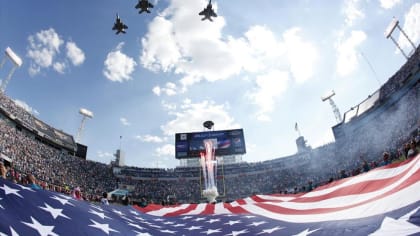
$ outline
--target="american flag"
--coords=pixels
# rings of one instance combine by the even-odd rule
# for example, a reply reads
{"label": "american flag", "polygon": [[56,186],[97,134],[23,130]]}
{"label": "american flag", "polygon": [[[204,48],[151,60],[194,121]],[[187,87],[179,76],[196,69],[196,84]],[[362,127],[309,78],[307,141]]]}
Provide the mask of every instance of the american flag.
{"label": "american flag", "polygon": [[204,204],[185,204],[167,207],[156,205],[150,205],[144,208],[135,206],[101,205],[76,200],[68,196],[44,190],[36,190],[4,180],[0,180],[0,235],[127,235],[224,235],[228,236],[249,235],[373,235],[420,235],[420,155],[411,160],[378,168],[357,176],[336,181],[307,193],[292,195],[258,195],[228,203]]}

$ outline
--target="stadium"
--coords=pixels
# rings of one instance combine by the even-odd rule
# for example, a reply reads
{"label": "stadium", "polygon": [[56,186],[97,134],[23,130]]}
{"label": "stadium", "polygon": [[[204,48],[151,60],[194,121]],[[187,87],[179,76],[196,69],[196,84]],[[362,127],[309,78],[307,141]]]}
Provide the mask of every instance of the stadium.
{"label": "stadium", "polygon": [[[344,115],[343,122],[333,127],[336,142],[313,149],[306,148],[294,155],[257,163],[244,163],[224,165],[222,170],[220,166],[218,172],[225,174],[217,176],[218,189],[222,189],[223,197],[220,201],[230,202],[255,195],[278,194],[297,194],[306,192],[348,176],[355,176],[371,169],[412,158],[416,155],[409,152],[412,148],[417,155],[419,149],[420,121],[419,117],[420,91],[420,49],[418,48],[409,60],[372,95],[356,105]],[[181,167],[172,169],[145,168],[112,166],[83,159],[74,154],[77,147],[72,135],[61,132],[57,129],[35,118],[4,94],[1,94],[1,154],[8,171],[3,175],[12,182],[25,184],[27,174],[33,173],[39,181],[43,189],[69,194],[72,189],[79,186],[83,189],[84,199],[90,201],[99,201],[102,192],[112,193],[115,189],[125,190],[120,198],[128,193],[133,204],[146,206],[150,203],[159,203],[171,205],[182,203],[199,203],[203,201],[200,191],[200,167]],[[115,202],[121,193],[111,196]],[[390,154],[385,157],[384,152]]]}
{"label": "stadium", "polygon": [[[17,104],[4,91],[0,92],[0,155],[1,160],[0,205],[0,235],[35,235],[34,228],[43,235],[251,235],[302,232],[307,228],[306,235],[366,235],[372,233],[368,226],[372,226],[377,235],[416,235],[420,233],[420,194],[412,189],[418,189],[420,176],[420,47],[416,47],[405,63],[374,92],[361,101],[357,101],[343,116],[339,123],[331,127],[335,141],[315,148],[306,144],[305,137],[300,136],[296,139],[297,153],[260,162],[231,161],[220,156],[238,154],[229,152],[220,155],[214,178],[218,192],[216,202],[211,203],[203,196],[204,184],[203,170],[198,161],[202,148],[194,149],[195,153],[176,158],[193,164],[171,168],[149,168],[119,165],[123,157],[122,150],[117,150],[116,159],[110,165],[86,159],[87,146],[77,142],[74,136],[38,118]],[[66,231],[54,231],[54,227],[43,231],[39,225],[52,225],[32,218],[32,224],[18,213],[27,210],[35,215],[36,209],[54,209],[42,199],[55,199],[60,201],[63,210],[55,213],[56,226],[73,225]],[[401,228],[385,228],[382,223],[392,217],[407,220],[401,224]],[[41,189],[32,190],[24,187],[32,183],[29,176],[33,176]],[[80,215],[80,221],[66,224],[69,214]],[[298,208],[293,206],[310,201],[314,209]],[[204,222],[211,224],[220,220],[226,223],[214,228],[204,226]],[[102,209],[101,202],[104,192],[111,204]],[[81,189],[81,199],[77,200],[72,197],[76,189]],[[349,196],[357,196],[345,206],[341,206]],[[241,223],[254,228],[245,229],[235,228]],[[70,204],[76,209],[64,211],[65,204]],[[19,228],[13,220],[31,227]],[[24,190],[31,194],[29,200],[23,197]],[[241,140],[232,138],[232,142],[245,143],[243,136]],[[95,225],[87,229],[81,227],[86,223]],[[370,210],[362,219],[358,219],[358,215]],[[97,214],[95,220],[83,214]],[[231,142],[220,144],[215,144],[228,148]],[[340,204],[333,203],[332,198],[337,198]],[[290,205],[275,205],[291,201]],[[266,223],[268,227],[262,228],[256,227]],[[208,129],[210,133],[224,132]],[[350,208],[356,212],[344,213]],[[180,221],[190,219],[190,224]],[[280,230],[288,226],[290,231]],[[116,222],[102,223],[112,219]],[[368,194],[380,192],[372,197]],[[34,203],[36,208],[28,210]],[[249,218],[228,218],[233,216]],[[290,225],[280,227],[285,222]],[[406,198],[402,199],[399,190]],[[320,194],[327,191],[326,196]],[[240,153],[245,153],[245,147]]]}
{"label": "stadium", "polygon": [[[410,143],[415,141],[418,146],[419,124],[419,79],[420,52],[418,48],[410,59],[382,86],[377,91],[345,113],[343,122],[333,127],[336,142],[313,149],[302,148],[297,154],[259,163],[244,163],[225,165],[217,173],[224,173],[225,185],[218,188],[226,190],[225,202],[257,194],[284,193],[293,193],[304,192],[315,187],[340,178],[339,173],[343,169],[348,176],[353,176],[355,171],[360,173],[360,154],[373,159],[366,159],[370,166],[380,166],[407,157]],[[178,203],[201,202],[199,176],[200,172],[199,167],[181,167],[173,169],[144,168],[111,166],[86,160],[76,154],[77,146],[72,135],[64,133],[36,118],[16,104],[3,93],[1,96],[2,158],[9,162],[8,166],[12,165],[10,177],[16,181],[22,182],[25,173],[32,173],[42,182],[44,187],[60,192],[64,190],[68,191],[82,185],[87,198],[99,196],[105,191],[110,192],[118,188],[129,188],[135,202],[144,197],[150,201],[161,202],[171,195],[176,196]],[[390,160],[385,164],[382,158],[383,152],[389,152]],[[298,172],[303,168],[309,171],[304,175]],[[253,183],[245,188],[238,188],[246,183]],[[380,130],[384,125],[387,130]],[[327,163],[329,171],[325,171]],[[312,187],[307,186],[312,181]],[[266,176],[270,172],[270,179]],[[376,135],[380,131],[382,135]]]}

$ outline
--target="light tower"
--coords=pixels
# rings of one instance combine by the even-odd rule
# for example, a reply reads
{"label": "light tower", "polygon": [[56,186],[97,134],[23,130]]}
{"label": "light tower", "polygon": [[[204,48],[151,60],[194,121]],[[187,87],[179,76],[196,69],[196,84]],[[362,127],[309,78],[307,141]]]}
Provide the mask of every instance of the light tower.
{"label": "light tower", "polygon": [[76,141],[78,143],[80,143],[82,135],[83,130],[84,128],[84,124],[86,120],[86,118],[93,118],[93,113],[90,111],[84,108],[81,108],[79,111],[79,115],[80,113],[83,117],[80,126],[78,130]]}
{"label": "light tower", "polygon": [[337,122],[340,123],[342,120],[342,118],[339,110],[332,98],[335,94],[334,90],[333,89],[330,93],[325,96],[321,97],[321,99],[324,103],[327,99],[328,100],[331,106]]}
{"label": "light tower", "polygon": [[390,38],[400,51],[407,60],[409,59],[409,56],[407,56],[395,39],[392,36],[393,31],[394,31],[397,27],[400,31],[405,37],[409,42],[415,51],[416,48],[414,44],[407,35],[402,29],[399,25],[399,21],[394,17],[393,19],[386,29],[384,34],[386,38]]}
{"label": "light tower", "polygon": [[8,58],[12,61],[14,65],[12,69],[10,71],[8,75],[5,79],[3,79],[1,84],[0,91],[2,93],[4,93],[5,90],[9,81],[10,81],[13,74],[16,69],[22,65],[22,60],[19,56],[14,53],[10,47],[7,47],[5,51],[5,55],[2,60],[0,64],[0,69],[2,68]]}

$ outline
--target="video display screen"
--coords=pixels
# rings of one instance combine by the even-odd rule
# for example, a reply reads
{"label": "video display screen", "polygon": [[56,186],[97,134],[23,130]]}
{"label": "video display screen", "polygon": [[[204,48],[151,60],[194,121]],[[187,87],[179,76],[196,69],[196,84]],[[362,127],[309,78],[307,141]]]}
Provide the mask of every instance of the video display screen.
{"label": "video display screen", "polygon": [[215,155],[218,156],[230,155],[245,154],[246,152],[245,142],[244,138],[243,129],[236,129],[232,130],[205,131],[201,132],[181,133],[175,133],[175,157],[178,159],[200,157],[200,153],[205,152],[204,144],[204,140],[209,139],[213,141],[213,143],[217,143],[217,147],[215,144]]}

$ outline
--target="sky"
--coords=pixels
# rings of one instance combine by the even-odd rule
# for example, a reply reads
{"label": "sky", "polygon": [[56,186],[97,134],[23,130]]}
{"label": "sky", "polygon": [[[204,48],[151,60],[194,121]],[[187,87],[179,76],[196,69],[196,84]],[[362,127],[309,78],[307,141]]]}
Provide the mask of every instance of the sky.
{"label": "sky", "polygon": [[[34,1],[29,0],[11,1],[2,0],[0,4],[0,49],[11,48],[23,61],[23,65],[16,70],[6,89],[6,94],[21,106],[48,124],[76,137],[82,118],[78,112],[81,107],[93,112],[94,118],[86,120],[80,142],[88,146],[87,159],[107,163],[114,159],[113,155],[120,147],[125,153],[125,162],[128,166],[171,168],[180,165],[174,154],[175,133],[203,131],[203,121],[213,120],[215,130],[243,128],[247,152],[241,158],[248,162],[263,161],[295,154],[297,150],[295,141],[298,136],[295,124],[310,146],[314,148],[334,141],[331,128],[338,123],[328,102],[322,102],[320,97],[334,90],[336,94],[333,98],[342,115],[374,92],[407,61],[389,38],[385,38],[384,33],[394,16],[400,21],[400,25],[417,47],[420,41],[420,2],[411,0],[326,0],[314,1],[304,0],[290,1],[268,0],[254,1],[244,0],[212,0],[217,17],[213,22],[203,21],[198,14],[208,3],[204,0],[151,0],[154,7],[149,14],[139,14],[135,7],[137,0],[88,0],[58,1],[54,0]],[[117,13],[128,28],[126,34],[116,35],[112,29]],[[392,35],[406,52],[413,50],[408,41],[397,30]],[[4,79],[14,64],[8,62],[0,70],[0,79]]]}

